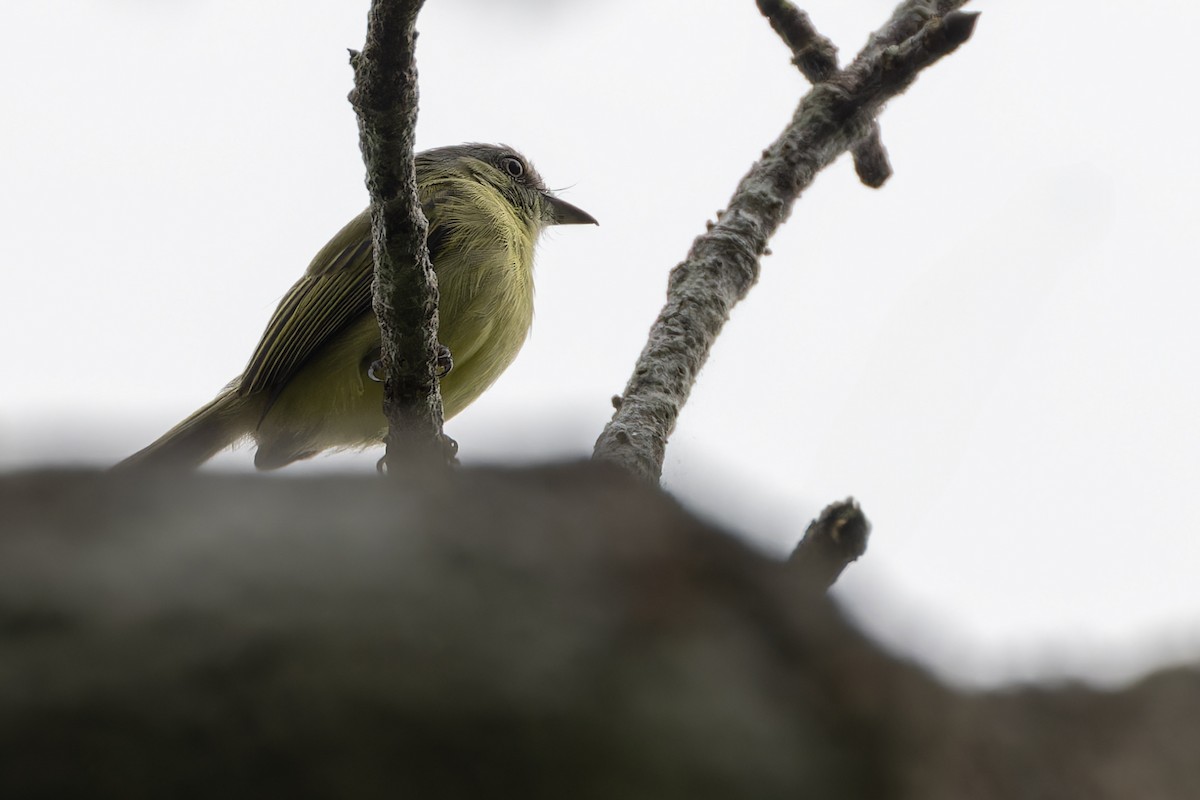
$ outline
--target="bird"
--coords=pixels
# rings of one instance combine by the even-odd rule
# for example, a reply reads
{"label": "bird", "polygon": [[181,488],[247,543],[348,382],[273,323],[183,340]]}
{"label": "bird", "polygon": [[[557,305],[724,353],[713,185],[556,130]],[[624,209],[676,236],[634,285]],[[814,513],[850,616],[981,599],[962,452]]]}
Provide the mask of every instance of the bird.
{"label": "bird", "polygon": [[[382,410],[383,388],[373,368],[381,353],[381,334],[372,306],[373,254],[369,208],[352,219],[317,253],[304,274],[281,299],[243,372],[208,402],[152,443],[117,464],[116,469],[193,469],[224,449],[249,438],[256,444],[254,463],[258,470],[273,470],[328,450],[368,447],[382,443],[388,426]],[[514,360],[532,327],[534,248],[541,233],[550,225],[599,224],[590,214],[552,194],[527,158],[506,145],[470,143],[426,150],[414,156],[418,196],[428,223],[427,243],[439,286],[439,340],[454,365],[440,380],[445,419],[450,419],[479,397]]]}

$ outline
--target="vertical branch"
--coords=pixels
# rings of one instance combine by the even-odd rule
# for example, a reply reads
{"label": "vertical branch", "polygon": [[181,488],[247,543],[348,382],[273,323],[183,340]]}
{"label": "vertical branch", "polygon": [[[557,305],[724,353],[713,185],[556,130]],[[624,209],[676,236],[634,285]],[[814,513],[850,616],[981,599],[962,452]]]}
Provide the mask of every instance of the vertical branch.
{"label": "vertical branch", "polygon": [[373,288],[374,308],[382,333],[381,363],[385,386],[384,412],[389,424],[385,462],[395,468],[401,459],[444,459],[442,430],[443,414],[437,376],[438,289],[426,242],[427,223],[419,203],[414,166],[414,133],[418,104],[417,73],[414,57],[415,21],[424,0],[373,0],[369,13],[366,43],[361,53],[351,51],[350,59],[356,83],[349,97],[357,118],[370,198],[375,272]]}

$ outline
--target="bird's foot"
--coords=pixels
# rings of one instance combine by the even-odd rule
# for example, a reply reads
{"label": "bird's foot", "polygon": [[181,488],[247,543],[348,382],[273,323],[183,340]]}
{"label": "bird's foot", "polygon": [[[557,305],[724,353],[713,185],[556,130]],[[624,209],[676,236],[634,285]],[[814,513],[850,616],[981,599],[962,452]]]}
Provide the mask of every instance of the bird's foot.
{"label": "bird's foot", "polygon": [[[457,467],[461,465],[457,457],[459,446],[457,441],[443,433],[439,435],[438,443],[440,445],[445,462],[448,466]],[[379,474],[383,475],[387,474],[387,458],[386,453],[376,462],[376,469]]]}
{"label": "bird's foot", "polygon": [[[445,345],[439,343],[437,347],[435,375],[440,379],[445,378],[453,368],[453,359],[450,349]],[[457,450],[457,444],[454,449]]]}
{"label": "bird's foot", "polygon": [[[437,344],[435,374],[438,379],[444,378],[453,369],[453,360],[451,352],[448,347],[442,344]],[[381,359],[373,359],[367,367],[367,374],[370,380],[379,383],[385,383],[386,375]]]}
{"label": "bird's foot", "polygon": [[447,465],[456,467],[460,465],[457,455],[459,448],[459,444],[454,439],[443,433],[440,436],[440,442]]}

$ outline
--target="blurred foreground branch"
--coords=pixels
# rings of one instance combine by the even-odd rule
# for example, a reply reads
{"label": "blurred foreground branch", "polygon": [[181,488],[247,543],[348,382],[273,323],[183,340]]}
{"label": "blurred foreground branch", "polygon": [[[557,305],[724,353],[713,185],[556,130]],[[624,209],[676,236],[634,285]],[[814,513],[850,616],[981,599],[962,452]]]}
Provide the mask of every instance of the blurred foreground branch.
{"label": "blurred foreground branch", "polygon": [[688,515],[664,494],[616,470],[587,464],[516,470],[432,471],[396,485],[371,478],[271,479],[199,474],[175,479],[143,475],[43,474],[0,477],[0,798],[265,797],[609,798],[924,800],[1054,798],[1190,800],[1200,794],[1200,671],[1168,670],[1122,692],[1105,693],[1071,685],[984,693],[957,692],[863,639],[829,604],[798,586],[793,570]]}

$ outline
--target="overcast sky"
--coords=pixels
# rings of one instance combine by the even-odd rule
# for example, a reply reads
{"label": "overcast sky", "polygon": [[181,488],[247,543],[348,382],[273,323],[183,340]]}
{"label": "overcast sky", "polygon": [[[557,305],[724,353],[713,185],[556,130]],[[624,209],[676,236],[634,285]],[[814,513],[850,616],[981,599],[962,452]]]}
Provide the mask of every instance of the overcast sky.
{"label": "overcast sky", "polygon": [[[875,526],[868,555],[844,575],[836,594],[870,632],[955,679],[976,683],[1057,673],[1120,681],[1155,663],[1200,657],[1200,340],[1193,42],[1200,5],[1163,0],[1137,13],[1116,3],[974,2],[983,14],[972,42],[928,71],[880,117],[896,176],[879,192],[861,186],[844,156],[802,197],[764,264],[761,282],[735,311],[670,441],[664,484],[690,505],[733,526],[767,552],[785,554],[823,504],[853,494]],[[30,0],[0,4],[0,258],[5,274],[0,300],[0,469],[50,463],[108,464],[144,445],[206,400],[241,370],[277,301],[325,240],[366,203],[345,48],[362,46],[368,0]],[[539,251],[537,317],[524,353],[494,388],[447,427],[468,463],[585,456],[608,417],[663,299],[667,273],[788,119],[807,86],[751,0],[430,0],[419,21],[420,147],[471,141],[507,142],[525,152],[554,189],[601,220],[601,227],[553,230]],[[848,59],[888,16],[892,2],[821,0],[802,5]],[[285,471],[372,470],[378,452],[327,457]],[[212,468],[249,469],[249,448],[215,458]]]}

